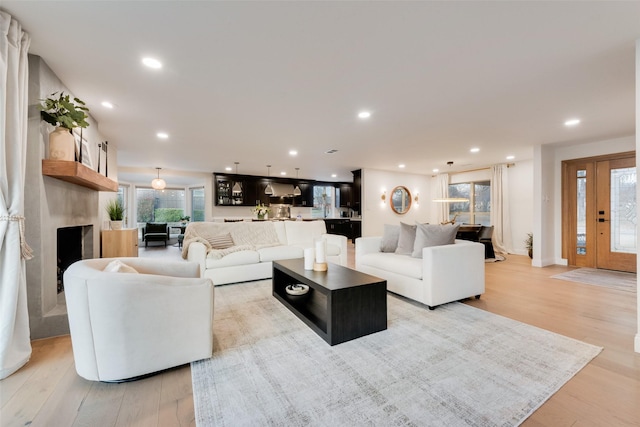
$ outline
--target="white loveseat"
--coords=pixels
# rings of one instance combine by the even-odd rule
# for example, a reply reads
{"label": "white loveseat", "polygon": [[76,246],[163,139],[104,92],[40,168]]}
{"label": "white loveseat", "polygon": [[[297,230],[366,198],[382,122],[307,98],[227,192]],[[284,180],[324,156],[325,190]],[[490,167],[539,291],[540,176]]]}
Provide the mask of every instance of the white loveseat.
{"label": "white loveseat", "polygon": [[[213,348],[213,327],[214,288],[210,279],[200,278],[197,264],[180,261],[169,261],[140,258],[103,258],[77,261],[64,272],[65,295],[76,371],[83,378],[96,381],[119,381],[131,379],[194,361],[211,357]],[[126,267],[135,271],[130,273],[103,271],[107,265],[119,261]]]}
{"label": "white loveseat", "polygon": [[[327,240],[327,261],[342,265],[347,265],[347,237],[339,235],[327,234],[325,222],[321,220],[314,221],[281,221],[235,222],[224,223],[216,222],[196,222],[189,224],[185,232],[182,258],[199,263],[202,277],[211,278],[215,286],[225,284],[272,278],[272,261],[286,259],[303,258],[305,248],[314,248],[314,239],[322,237]],[[233,242],[233,246],[217,250],[213,247],[217,238],[228,234]]]}
{"label": "white loveseat", "polygon": [[484,246],[479,243],[456,239],[454,244],[422,248],[422,258],[415,258],[409,255],[402,255],[391,252],[381,252],[382,235],[376,237],[364,237],[356,239],[355,257],[357,270],[387,280],[387,290],[427,305],[431,309],[439,305],[483,294],[485,290],[484,264]]}

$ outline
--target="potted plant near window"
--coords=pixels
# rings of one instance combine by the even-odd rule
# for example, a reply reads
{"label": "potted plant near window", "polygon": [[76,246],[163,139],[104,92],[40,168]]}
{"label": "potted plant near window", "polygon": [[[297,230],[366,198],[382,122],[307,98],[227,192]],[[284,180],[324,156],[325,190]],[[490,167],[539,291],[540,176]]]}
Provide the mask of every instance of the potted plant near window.
{"label": "potted plant near window", "polygon": [[125,209],[121,202],[117,199],[111,199],[107,204],[105,208],[109,216],[110,220],[110,225],[112,230],[118,230],[122,229],[123,216]]}
{"label": "potted plant near window", "polygon": [[75,127],[85,128],[90,125],[86,120],[88,117],[87,113],[89,110],[83,101],[77,98],[71,99],[69,95],[62,92],[54,92],[48,97],[42,100],[40,105],[41,117],[44,121],[56,127],[49,135],[49,159],[60,160],[75,161],[75,143],[72,131]]}
{"label": "potted plant near window", "polygon": [[190,216],[182,216],[180,219],[182,226],[186,226],[187,222],[190,221]]}

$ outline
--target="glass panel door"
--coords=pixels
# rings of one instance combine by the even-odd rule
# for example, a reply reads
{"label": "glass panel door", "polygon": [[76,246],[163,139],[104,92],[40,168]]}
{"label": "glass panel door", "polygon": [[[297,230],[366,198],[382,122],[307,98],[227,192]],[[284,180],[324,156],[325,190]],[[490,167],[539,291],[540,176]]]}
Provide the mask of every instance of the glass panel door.
{"label": "glass panel door", "polygon": [[636,253],[636,184],[636,168],[627,168],[611,169],[610,208],[611,212],[610,216],[611,248],[611,252]]}

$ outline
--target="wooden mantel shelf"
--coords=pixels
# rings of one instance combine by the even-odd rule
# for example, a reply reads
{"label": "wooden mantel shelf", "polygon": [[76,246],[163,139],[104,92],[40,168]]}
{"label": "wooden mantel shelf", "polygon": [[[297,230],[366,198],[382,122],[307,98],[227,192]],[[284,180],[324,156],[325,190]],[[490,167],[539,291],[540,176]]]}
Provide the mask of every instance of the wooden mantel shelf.
{"label": "wooden mantel shelf", "polygon": [[102,175],[80,163],[74,161],[54,160],[42,159],[42,174],[99,191],[118,192],[118,183],[111,179]]}

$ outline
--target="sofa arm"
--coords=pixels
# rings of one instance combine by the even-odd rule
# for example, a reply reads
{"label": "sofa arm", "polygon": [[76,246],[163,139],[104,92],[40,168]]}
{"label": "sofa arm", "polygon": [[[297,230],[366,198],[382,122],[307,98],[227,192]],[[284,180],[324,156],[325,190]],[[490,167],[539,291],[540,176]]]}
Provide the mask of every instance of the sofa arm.
{"label": "sofa arm", "polygon": [[204,274],[206,266],[206,262],[207,250],[204,244],[199,242],[191,242],[187,249],[187,260],[191,262],[195,262],[199,264],[200,268],[200,277],[204,277]]}
{"label": "sofa arm", "polygon": [[457,240],[455,244],[423,248],[423,280],[425,284],[425,290],[424,301],[427,305],[432,306],[473,296],[483,294],[485,290],[485,280],[484,245],[476,242]]}
{"label": "sofa arm", "polygon": [[355,244],[355,249],[356,263],[359,256],[367,254],[380,252],[380,245],[382,240],[382,236],[374,236],[372,237],[361,237],[356,239]]}
{"label": "sofa arm", "polygon": [[332,244],[338,246],[340,249],[340,254],[339,258],[341,266],[346,266],[348,261],[347,260],[347,240],[346,236],[333,234],[323,234],[322,237],[325,238],[328,244]]}

